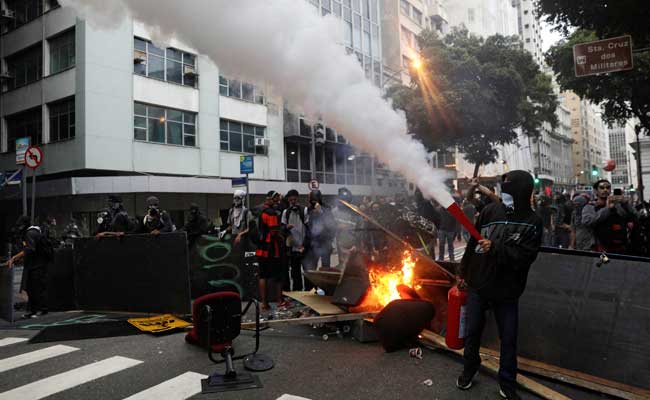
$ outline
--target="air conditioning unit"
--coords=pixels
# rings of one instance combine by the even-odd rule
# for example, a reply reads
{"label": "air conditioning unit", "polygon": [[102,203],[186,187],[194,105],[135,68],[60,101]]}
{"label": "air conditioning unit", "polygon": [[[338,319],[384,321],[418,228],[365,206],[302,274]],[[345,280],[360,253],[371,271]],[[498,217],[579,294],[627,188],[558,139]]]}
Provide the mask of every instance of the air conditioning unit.
{"label": "air conditioning unit", "polygon": [[134,57],[133,55],[134,64],[146,64],[147,60],[147,57],[145,52],[140,50],[134,50]]}
{"label": "air conditioning unit", "polygon": [[326,136],[325,135],[326,131],[322,125],[319,124],[315,126],[314,137],[315,143],[320,144],[324,144],[326,140]]}
{"label": "air conditioning unit", "polygon": [[13,10],[7,9],[3,9],[1,10],[0,11],[0,17],[2,17],[4,19],[15,19],[15,11]]}
{"label": "air conditioning unit", "polygon": [[261,138],[255,138],[255,146],[258,147],[268,147],[270,143],[269,139]]}
{"label": "air conditioning unit", "polygon": [[191,66],[187,65],[184,65],[183,68],[183,74],[186,75],[194,76],[198,76],[198,73],[197,73],[195,68]]}

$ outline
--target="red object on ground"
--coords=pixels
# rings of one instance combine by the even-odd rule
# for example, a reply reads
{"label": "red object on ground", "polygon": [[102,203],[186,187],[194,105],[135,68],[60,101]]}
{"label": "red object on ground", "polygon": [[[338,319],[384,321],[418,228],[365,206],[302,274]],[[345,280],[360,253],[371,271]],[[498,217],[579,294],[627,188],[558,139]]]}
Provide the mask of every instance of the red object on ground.
{"label": "red object on ground", "polygon": [[466,316],[465,307],[467,300],[467,294],[465,289],[460,288],[456,285],[448,291],[447,326],[445,338],[446,345],[451,349],[458,350],[464,348],[464,339],[466,335]]}
{"label": "red object on ground", "polygon": [[447,211],[458,220],[477,241],[484,240],[471,222],[470,222],[460,208],[457,203],[453,202],[449,207],[448,205]]}

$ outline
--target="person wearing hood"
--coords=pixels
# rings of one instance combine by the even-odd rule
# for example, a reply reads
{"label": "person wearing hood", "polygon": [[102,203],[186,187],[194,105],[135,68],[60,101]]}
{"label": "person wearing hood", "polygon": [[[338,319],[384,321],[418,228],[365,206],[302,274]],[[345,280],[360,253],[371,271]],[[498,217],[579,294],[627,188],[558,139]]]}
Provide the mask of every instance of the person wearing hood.
{"label": "person wearing hood", "polygon": [[594,244],[594,237],[590,228],[582,221],[582,213],[585,206],[589,203],[589,199],[584,194],[579,194],[574,197],[573,201],[574,209],[572,213],[571,223],[572,231],[572,243],[571,247],[576,250],[591,251]]}
{"label": "person wearing hood", "polygon": [[352,200],[352,193],[346,188],[340,188],[338,194],[337,205],[332,210],[332,215],[336,223],[336,244],[339,263],[338,266],[339,269],[344,269],[351,254],[358,246],[358,238],[356,233],[357,227],[360,221],[357,215],[348,207],[341,202],[341,200],[351,204]]}
{"label": "person wearing hood", "polygon": [[132,231],[132,225],[128,215],[123,205],[121,196],[117,195],[108,195],[108,208],[98,213],[97,220],[98,226],[95,232],[95,236],[98,238],[112,236],[122,236],[126,233]]}
{"label": "person wearing hood", "polygon": [[154,235],[158,235],[161,233],[167,233],[174,232],[176,228],[168,212],[160,208],[159,198],[151,196],[146,199],[147,209],[147,213],[142,220],[139,230],[139,233],[148,233]]}
{"label": "person wearing hood", "polygon": [[497,323],[501,344],[499,378],[500,394],[507,399],[519,399],[516,389],[517,359],[518,301],[525,288],[529,269],[536,258],[542,241],[543,227],[541,219],[531,208],[531,198],[534,186],[533,178],[528,172],[516,170],[504,175],[502,186],[502,201],[489,204],[481,212],[475,225],[484,239],[479,241],[471,237],[461,263],[460,278],[465,280],[468,292],[466,308],[467,324],[464,355],[464,368],[456,383],[459,389],[466,390],[470,388],[481,363],[479,352],[481,337],[485,323],[485,313],[490,307],[493,311]]}
{"label": "person wearing hood", "polygon": [[187,221],[181,230],[182,231],[186,232],[187,236],[188,243],[188,247],[192,247],[196,241],[200,236],[208,233],[209,228],[209,224],[207,219],[201,212],[197,204],[191,203],[189,211],[189,215]]}
{"label": "person wearing hood", "polygon": [[[319,261],[323,269],[329,269],[331,265],[332,242],[336,234],[336,222],[332,215],[331,209],[323,202],[322,193],[318,190],[314,190],[309,193],[308,199],[309,203],[307,214],[308,235],[310,239],[310,245],[306,252],[303,264],[304,270],[317,270]],[[306,291],[312,288],[307,286]]]}
{"label": "person wearing hood", "polygon": [[238,189],[234,191],[232,207],[229,211],[226,223],[226,228],[225,232],[229,233],[234,237],[233,241],[235,245],[238,245],[244,236],[249,232],[251,222],[256,218],[244,204],[244,200],[246,197],[246,192]]}
{"label": "person wearing hood", "polygon": [[47,305],[47,266],[49,262],[53,260],[53,249],[39,227],[30,224],[30,219],[26,216],[20,216],[16,223],[16,229],[22,238],[22,250],[8,260],[6,266],[11,269],[15,263],[22,259],[24,264],[23,273],[25,281],[25,286],[28,296],[28,313],[22,316],[25,318],[35,318],[47,314],[48,310]]}

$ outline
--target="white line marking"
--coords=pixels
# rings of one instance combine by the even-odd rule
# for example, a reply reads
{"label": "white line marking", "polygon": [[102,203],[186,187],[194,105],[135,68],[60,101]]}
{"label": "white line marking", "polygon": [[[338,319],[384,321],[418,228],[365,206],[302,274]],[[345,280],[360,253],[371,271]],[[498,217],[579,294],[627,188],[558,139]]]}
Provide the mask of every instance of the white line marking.
{"label": "white line marking", "polygon": [[143,362],[141,361],[119,356],[116,356],[93,363],[22,386],[0,394],[0,400],[37,400],[111,374],[134,366]]}
{"label": "white line marking", "polygon": [[15,356],[0,360],[0,373],[40,361],[79,350],[78,348],[62,345],[57,345]]}
{"label": "white line marking", "polygon": [[306,398],[292,395],[288,394],[283,394],[282,396],[275,400],[311,400]]}
{"label": "white line marking", "polygon": [[8,338],[0,339],[0,347],[6,346],[17,343],[23,342],[29,340],[26,338],[20,338],[10,337]]}
{"label": "white line marking", "polygon": [[202,392],[201,379],[207,378],[207,375],[203,375],[195,372],[187,372],[183,374],[145,390],[137,393],[123,400],[158,400],[162,399],[169,400],[183,400]]}

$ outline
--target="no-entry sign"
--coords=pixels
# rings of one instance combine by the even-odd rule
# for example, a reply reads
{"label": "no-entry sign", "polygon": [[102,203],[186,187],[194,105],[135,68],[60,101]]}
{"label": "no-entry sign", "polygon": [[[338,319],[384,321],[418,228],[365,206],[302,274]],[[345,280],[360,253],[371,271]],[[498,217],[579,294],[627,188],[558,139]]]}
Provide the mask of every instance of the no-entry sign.
{"label": "no-entry sign", "polygon": [[629,70],[633,69],[632,44],[630,35],[602,40],[586,43],[578,44],[573,47],[575,70],[576,77],[580,77],[598,74]]}
{"label": "no-entry sign", "polygon": [[43,154],[41,149],[37,146],[30,146],[25,153],[25,165],[30,168],[35,169],[41,165],[42,161]]}

